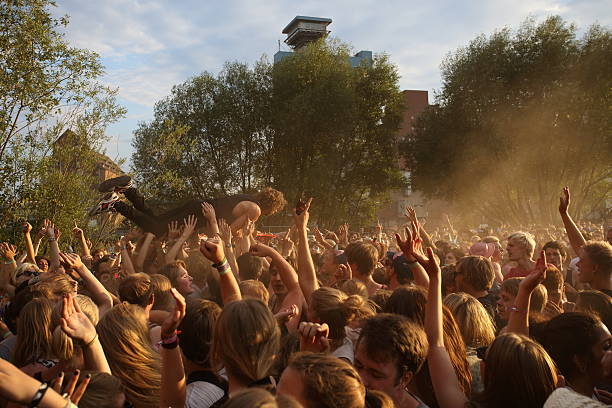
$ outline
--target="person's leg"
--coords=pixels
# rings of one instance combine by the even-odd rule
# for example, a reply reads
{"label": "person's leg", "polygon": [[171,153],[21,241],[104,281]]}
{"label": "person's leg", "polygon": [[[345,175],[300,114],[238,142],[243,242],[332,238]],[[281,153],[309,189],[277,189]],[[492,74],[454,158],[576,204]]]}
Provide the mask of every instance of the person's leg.
{"label": "person's leg", "polygon": [[123,193],[126,198],[131,202],[136,209],[150,216],[155,217],[155,215],[151,209],[147,205],[143,196],[139,193],[137,189],[133,187],[128,187]]}
{"label": "person's leg", "polygon": [[154,233],[159,238],[167,232],[167,223],[164,223],[162,219],[145,213],[123,202],[119,201],[114,204],[113,209],[134,223],[146,232]]}
{"label": "person's leg", "polygon": [[207,226],[209,224],[205,219],[202,214],[201,207],[201,201],[197,200],[191,200],[178,207],[172,209],[158,216],[159,219],[164,221],[167,224],[173,221],[178,221],[182,225],[183,220],[185,219],[190,215],[196,215],[197,221],[196,230]]}

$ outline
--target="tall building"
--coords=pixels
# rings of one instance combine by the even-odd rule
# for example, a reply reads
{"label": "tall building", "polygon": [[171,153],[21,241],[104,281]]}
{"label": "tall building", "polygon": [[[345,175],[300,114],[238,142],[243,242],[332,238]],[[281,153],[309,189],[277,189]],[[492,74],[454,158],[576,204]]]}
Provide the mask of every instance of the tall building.
{"label": "tall building", "polygon": [[[288,35],[284,42],[295,51],[283,51],[279,50],[274,56],[274,64],[286,58],[291,56],[309,43],[325,37],[331,32],[327,28],[333,21],[329,18],[314,17],[304,16],[297,16],[283,29],[282,33]],[[373,59],[373,55],[371,51],[367,51],[361,50],[349,59],[351,66],[355,67],[364,62],[372,64]]]}

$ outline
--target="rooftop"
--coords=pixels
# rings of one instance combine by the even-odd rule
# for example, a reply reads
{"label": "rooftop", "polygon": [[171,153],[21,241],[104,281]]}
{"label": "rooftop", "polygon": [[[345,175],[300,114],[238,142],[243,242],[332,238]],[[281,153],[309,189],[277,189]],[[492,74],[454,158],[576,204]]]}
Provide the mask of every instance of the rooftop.
{"label": "rooftop", "polygon": [[326,23],[326,25],[331,24],[332,20],[329,18],[314,17],[306,16],[297,16],[283,29],[282,33],[284,34],[288,34],[292,29],[294,25],[301,21],[307,22],[320,23]]}

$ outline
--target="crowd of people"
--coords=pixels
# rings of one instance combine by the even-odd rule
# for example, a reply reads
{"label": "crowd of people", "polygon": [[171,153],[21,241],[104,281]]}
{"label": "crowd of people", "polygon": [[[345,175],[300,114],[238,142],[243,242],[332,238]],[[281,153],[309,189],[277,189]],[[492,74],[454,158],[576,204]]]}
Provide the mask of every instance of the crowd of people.
{"label": "crowd of people", "polygon": [[577,225],[570,215],[570,191],[564,188],[558,208],[563,228],[534,226],[491,228],[485,225],[457,230],[447,218],[447,226],[428,232],[412,208],[406,210],[406,226],[399,231],[387,230],[379,224],[372,233],[356,232],[345,224],[332,231],[309,227],[311,199],[292,208],[294,224],[281,234],[258,234],[256,221],[285,207],[284,194],[269,187],[254,196],[244,195],[192,202],[159,215],[150,209],[127,175],[104,182],[99,189],[106,195],[91,214],[117,211],[136,225],[110,247],[92,247],[84,231],[75,224],[72,234],[79,247],[69,252],[60,232],[49,219],[34,231],[29,223],[22,225],[23,248],[1,242],[0,289],[0,402],[3,406],[120,408],[125,407],[355,407],[548,407],[598,407],[612,404],[612,230],[592,223]]}

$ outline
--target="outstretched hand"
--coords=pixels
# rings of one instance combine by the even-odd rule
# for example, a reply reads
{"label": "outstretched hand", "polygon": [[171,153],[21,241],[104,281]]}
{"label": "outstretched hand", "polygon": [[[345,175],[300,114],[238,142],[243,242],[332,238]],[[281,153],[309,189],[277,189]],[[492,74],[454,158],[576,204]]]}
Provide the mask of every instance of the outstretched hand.
{"label": "outstretched hand", "polygon": [[63,298],[62,310],[61,327],[64,332],[70,337],[81,341],[85,344],[92,342],[96,335],[96,329],[89,319],[81,310],[73,295],[69,295]]}
{"label": "outstretched hand", "polygon": [[422,241],[420,237],[419,231],[419,227],[418,222],[412,221],[412,231],[406,226],[405,231],[406,238],[404,241],[397,232],[395,235],[396,241],[398,246],[401,250],[406,258],[408,262],[419,261],[415,254],[425,257],[422,247]]}
{"label": "outstretched hand", "polygon": [[562,194],[560,198],[559,208],[559,212],[562,214],[567,214],[570,204],[570,194],[569,187],[567,186],[563,188]]}
{"label": "outstretched hand", "polygon": [[211,237],[206,240],[202,240],[200,243],[200,252],[208,259],[213,263],[217,264],[221,262],[226,259],[223,247],[223,241],[216,237]]}
{"label": "outstretched hand", "polygon": [[82,268],[83,264],[79,255],[74,253],[60,253],[59,255],[61,260],[72,268],[78,270],[81,266]]}
{"label": "outstretched hand", "polygon": [[171,293],[175,301],[175,307],[174,309],[163,322],[161,326],[161,338],[166,339],[171,337],[175,334],[177,329],[179,325],[183,319],[186,313],[186,303],[185,299],[175,288],[171,288]]}
{"label": "outstretched hand", "polygon": [[545,279],[547,265],[546,260],[546,256],[545,251],[542,250],[536,262],[534,269],[520,282],[519,287],[520,289],[524,289],[530,293]]}
{"label": "outstretched hand", "polygon": [[302,231],[306,229],[308,223],[309,217],[309,209],[313,199],[311,196],[304,204],[302,208],[294,208],[293,213],[295,224],[298,229]]}
{"label": "outstretched hand", "polygon": [[191,236],[195,230],[197,223],[197,217],[192,214],[183,220],[184,227],[182,233],[182,237],[186,239],[187,238]]}
{"label": "outstretched hand", "polygon": [[214,207],[209,203],[207,202],[202,202],[201,205],[201,210],[204,217],[206,219],[210,222],[211,224],[214,219],[216,222],[216,215]]}
{"label": "outstretched hand", "polygon": [[73,404],[77,405],[84,394],[87,387],[91,379],[91,373],[84,376],[80,384],[77,387],[77,383],[81,375],[80,369],[75,370],[73,375],[68,383],[64,385],[65,376],[64,372],[60,372],[59,376],[53,381],[51,385],[54,391],[61,395],[66,395]]}

